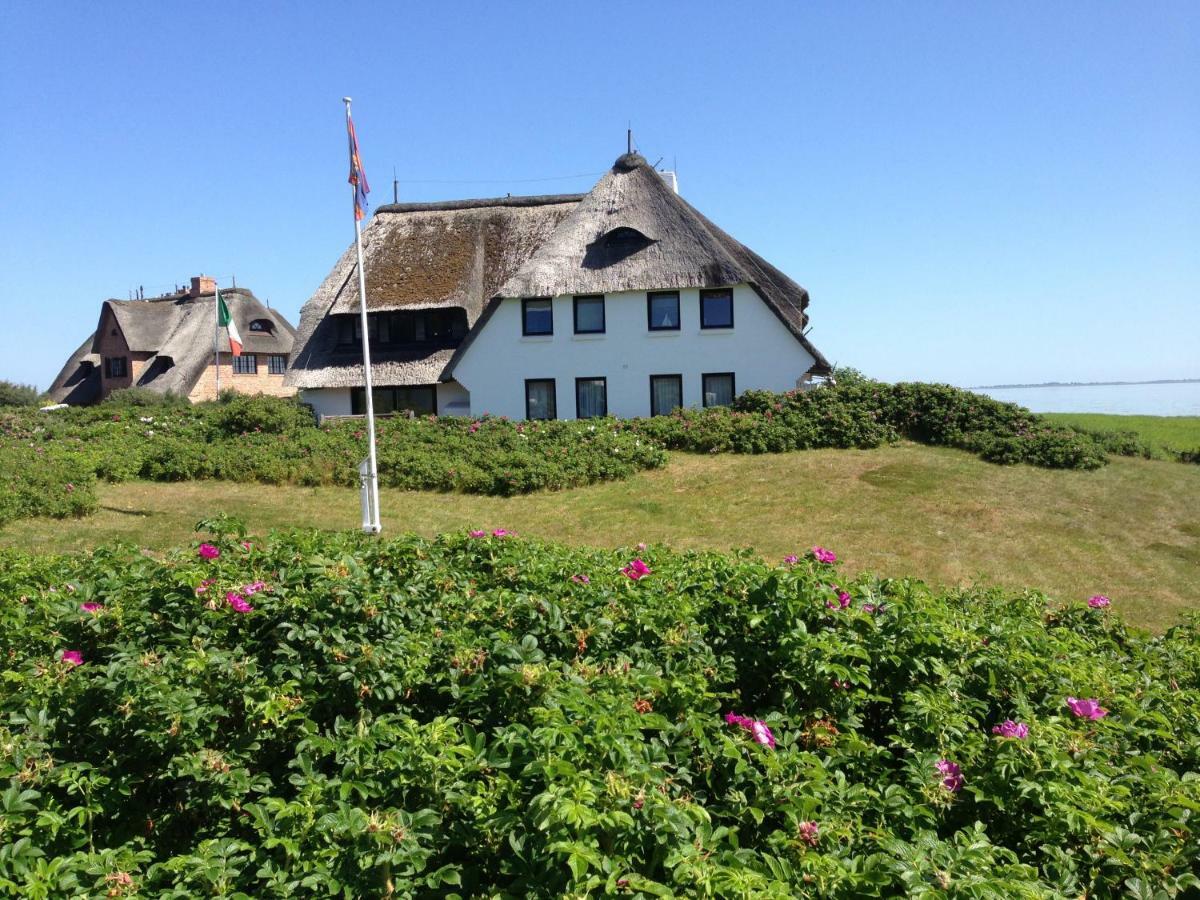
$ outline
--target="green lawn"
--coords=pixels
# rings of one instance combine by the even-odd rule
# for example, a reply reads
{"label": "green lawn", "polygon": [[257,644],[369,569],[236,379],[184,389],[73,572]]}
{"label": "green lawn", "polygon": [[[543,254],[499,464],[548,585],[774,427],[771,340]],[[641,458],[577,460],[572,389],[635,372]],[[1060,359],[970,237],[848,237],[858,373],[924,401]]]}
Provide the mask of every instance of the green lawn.
{"label": "green lawn", "polygon": [[1051,413],[1043,415],[1048,419],[1059,424],[1083,427],[1090,430],[1134,431],[1158,449],[1191,450],[1200,448],[1200,416],[1165,416],[1119,415],[1084,413]]}
{"label": "green lawn", "polygon": [[[1025,466],[999,467],[959,451],[904,444],[875,450],[825,450],[762,456],[673,454],[669,466],[622,481],[563,492],[504,498],[392,491],[381,493],[385,530],[426,533],[474,527],[506,527],[527,535],[576,544],[615,546],[658,541],[679,548],[752,548],[771,559],[818,544],[835,549],[851,571],[866,569],[895,577],[913,575],[938,584],[963,585],[978,580],[1043,590],[1062,601],[1107,593],[1130,620],[1158,630],[1178,621],[1184,611],[1200,606],[1200,467],[1124,458],[1097,472],[1056,471]],[[198,518],[221,511],[237,515],[256,532],[284,526],[357,527],[358,492],[340,488],[273,487],[219,482],[156,484],[141,482],[101,487],[101,512],[80,521],[24,520],[0,530],[0,543],[44,551],[83,549],[120,538],[153,549],[187,541]]]}

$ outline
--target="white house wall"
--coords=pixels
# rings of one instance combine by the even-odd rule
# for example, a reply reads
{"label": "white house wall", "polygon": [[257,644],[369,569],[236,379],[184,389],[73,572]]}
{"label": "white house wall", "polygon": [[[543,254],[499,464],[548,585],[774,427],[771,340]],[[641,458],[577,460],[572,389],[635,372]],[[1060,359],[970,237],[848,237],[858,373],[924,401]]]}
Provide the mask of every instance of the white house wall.
{"label": "white house wall", "polygon": [[[311,405],[317,418],[352,415],[351,388],[323,388],[302,390],[300,397],[301,402]],[[436,393],[437,409],[438,415],[461,415],[465,416],[470,414],[470,399],[466,390],[458,382],[438,383]]]}
{"label": "white house wall", "polygon": [[646,292],[624,292],[605,295],[606,333],[598,335],[574,335],[573,296],[558,296],[553,299],[553,335],[522,337],[521,300],[505,299],[458,362],[453,376],[469,392],[471,415],[489,414],[519,419],[525,418],[525,379],[555,378],[558,418],[575,418],[575,377],[607,377],[608,413],[622,417],[650,415],[649,375],[682,374],[684,405],[702,406],[702,374],[734,372],[737,393],[750,389],[791,390],[815,361],[750,285],[735,286],[733,329],[700,329],[699,289],[680,290],[680,329],[676,331],[648,331]]}

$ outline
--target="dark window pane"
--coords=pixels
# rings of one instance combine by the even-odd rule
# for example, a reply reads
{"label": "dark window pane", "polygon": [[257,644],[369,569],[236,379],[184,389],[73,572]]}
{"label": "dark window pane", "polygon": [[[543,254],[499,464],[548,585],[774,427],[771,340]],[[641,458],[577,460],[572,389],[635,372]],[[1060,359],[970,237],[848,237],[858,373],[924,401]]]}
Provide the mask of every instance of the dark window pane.
{"label": "dark window pane", "polygon": [[602,417],[607,415],[606,389],[606,378],[581,378],[576,380],[577,406],[577,418],[583,418]]}
{"label": "dark window pane", "polygon": [[722,406],[729,405],[733,402],[735,389],[734,384],[734,377],[732,373],[723,373],[719,374],[707,374],[703,376],[703,400],[704,406]]}
{"label": "dark window pane", "polygon": [[678,375],[665,375],[663,376],[651,376],[651,415],[655,416],[668,414],[673,410],[682,406],[682,377]]}
{"label": "dark window pane", "polygon": [[605,333],[605,301],[603,295],[599,296],[574,297],[575,332],[583,334],[590,333]]}
{"label": "dark window pane", "polygon": [[553,379],[526,380],[526,415],[528,419],[557,419],[555,383]]}
{"label": "dark window pane", "polygon": [[733,327],[733,301],[732,292],[728,290],[716,290],[714,291],[702,291],[700,296],[701,310],[701,328],[728,328]]}
{"label": "dark window pane", "polygon": [[233,357],[233,368],[234,374],[257,374],[257,358],[255,354],[248,354],[244,353],[239,356]]}
{"label": "dark window pane", "polygon": [[679,296],[677,292],[661,292],[648,294],[649,326],[650,330],[678,330],[680,326],[679,305]]}
{"label": "dark window pane", "polygon": [[286,369],[286,357],[282,355],[276,355],[274,354],[269,356],[269,374],[281,375],[285,373]]}
{"label": "dark window pane", "polygon": [[522,301],[523,317],[523,335],[547,335],[553,333],[552,301],[548,299],[533,299]]}

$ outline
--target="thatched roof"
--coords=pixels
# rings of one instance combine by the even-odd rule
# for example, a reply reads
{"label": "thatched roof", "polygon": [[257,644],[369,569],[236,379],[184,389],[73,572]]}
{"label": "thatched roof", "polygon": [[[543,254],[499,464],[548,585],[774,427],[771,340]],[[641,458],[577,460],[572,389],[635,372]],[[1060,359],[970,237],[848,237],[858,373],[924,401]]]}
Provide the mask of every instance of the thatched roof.
{"label": "thatched roof", "polygon": [[[190,393],[205,368],[211,365],[215,319],[214,295],[210,293],[193,297],[186,292],[143,301],[107,300],[102,306],[98,328],[108,327],[105,323],[115,321],[132,352],[153,353],[134,386],[185,396]],[[296,330],[278,311],[266,307],[248,289],[235,288],[221,291],[242,337],[244,353],[291,354]],[[48,392],[56,402],[90,403],[96,396],[80,399],[77,392],[89,366],[96,379],[94,395],[98,395],[100,362],[97,333],[93,333],[68,361]],[[250,331],[250,322],[262,319],[271,323],[272,331]]]}
{"label": "thatched roof", "polygon": [[[830,371],[828,362],[804,336],[809,298],[806,290],[761,257],[724,232],[678,195],[638,153],[623,154],[547,240],[500,289],[492,304],[508,298],[684,288],[721,287],[745,282],[751,286],[813,357],[816,375]],[[463,342],[445,374],[446,379],[488,317],[490,309]]]}
{"label": "thatched roof", "polygon": [[[470,331],[455,352],[372,354],[374,380],[381,386],[449,380],[456,364],[503,298],[725,286],[748,283],[814,358],[814,373],[828,373],[830,364],[805,338],[807,291],[726,233],[677,195],[639,154],[624,154],[588,194],[382,205],[362,234],[369,310],[456,306],[466,309]],[[351,246],[302,310],[297,352],[288,373],[288,383],[300,388],[361,386],[361,358],[337,357],[335,327],[328,317],[358,312],[356,253]]]}
{"label": "thatched roof", "polygon": [[85,340],[68,359],[48,389],[47,394],[55,403],[67,403],[73,405],[87,405],[99,399],[101,387],[101,357],[91,351],[95,334],[88,336]]}
{"label": "thatched roof", "polygon": [[[443,202],[391,204],[379,207],[362,234],[368,308],[373,311],[446,307],[464,308],[469,326],[474,324],[487,302],[549,236],[583,195],[551,195]],[[288,372],[287,383],[302,388],[361,386],[362,382],[361,357],[338,352],[336,327],[330,316],[358,314],[357,256],[352,245],[302,309],[297,350]],[[378,386],[436,383],[452,351],[372,348],[373,379]]]}

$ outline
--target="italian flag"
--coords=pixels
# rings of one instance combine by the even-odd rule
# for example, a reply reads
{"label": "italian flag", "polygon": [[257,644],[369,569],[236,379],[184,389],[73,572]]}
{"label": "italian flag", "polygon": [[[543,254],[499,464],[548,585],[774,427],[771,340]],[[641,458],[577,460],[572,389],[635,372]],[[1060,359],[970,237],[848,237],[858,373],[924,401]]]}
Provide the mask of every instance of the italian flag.
{"label": "italian flag", "polygon": [[242,340],[226,303],[217,290],[216,294],[218,309],[218,327],[227,327],[231,351],[234,356],[240,356],[242,349]]}

